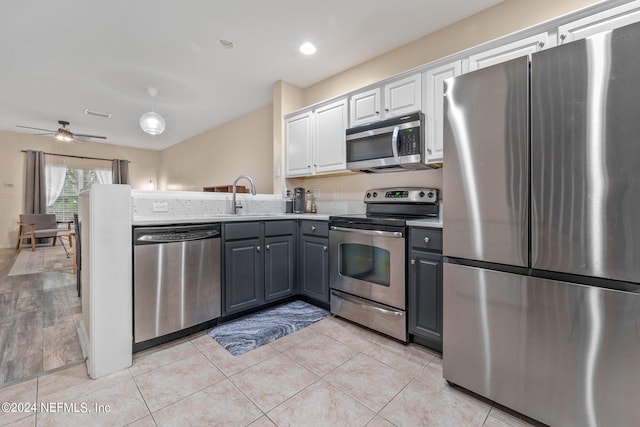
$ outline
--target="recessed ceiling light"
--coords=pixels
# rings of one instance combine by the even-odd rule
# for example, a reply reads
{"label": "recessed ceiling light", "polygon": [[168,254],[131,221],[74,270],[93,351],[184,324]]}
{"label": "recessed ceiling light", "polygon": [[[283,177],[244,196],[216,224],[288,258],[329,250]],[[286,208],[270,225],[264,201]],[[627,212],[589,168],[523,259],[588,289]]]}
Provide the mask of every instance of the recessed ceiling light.
{"label": "recessed ceiling light", "polygon": [[312,43],[308,42],[306,42],[301,45],[299,49],[302,54],[309,55],[316,53],[316,48]]}
{"label": "recessed ceiling light", "polygon": [[236,43],[233,41],[229,39],[227,39],[221,38],[223,39],[219,39],[218,42],[223,48],[228,49],[230,50],[235,48],[236,47]]}

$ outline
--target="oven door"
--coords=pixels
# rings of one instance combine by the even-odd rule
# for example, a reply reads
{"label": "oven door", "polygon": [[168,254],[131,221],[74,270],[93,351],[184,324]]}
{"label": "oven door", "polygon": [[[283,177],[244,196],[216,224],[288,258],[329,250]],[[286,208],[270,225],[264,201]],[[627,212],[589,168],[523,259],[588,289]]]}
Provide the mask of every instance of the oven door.
{"label": "oven door", "polygon": [[386,230],[381,228],[375,230],[346,227],[332,226],[329,234],[330,256],[330,288],[403,310],[406,308],[405,256],[405,238],[403,229]]}

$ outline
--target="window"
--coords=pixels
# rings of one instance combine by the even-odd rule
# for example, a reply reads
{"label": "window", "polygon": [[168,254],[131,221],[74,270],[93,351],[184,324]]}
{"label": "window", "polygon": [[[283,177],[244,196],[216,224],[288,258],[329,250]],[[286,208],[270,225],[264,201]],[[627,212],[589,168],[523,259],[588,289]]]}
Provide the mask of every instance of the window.
{"label": "window", "polygon": [[47,155],[45,159],[45,186],[47,193],[47,213],[56,214],[58,221],[72,221],[74,213],[78,213],[78,201],[80,192],[88,189],[95,183],[112,183],[111,161],[70,158],[70,157]]}

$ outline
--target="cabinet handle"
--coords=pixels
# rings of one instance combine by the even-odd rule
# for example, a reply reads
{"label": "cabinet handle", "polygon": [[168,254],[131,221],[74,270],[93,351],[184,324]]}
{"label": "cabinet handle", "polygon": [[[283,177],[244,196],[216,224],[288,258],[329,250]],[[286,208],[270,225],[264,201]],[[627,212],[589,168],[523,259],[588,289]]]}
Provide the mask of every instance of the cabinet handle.
{"label": "cabinet handle", "polygon": [[266,250],[270,250],[270,245],[266,245]]}
{"label": "cabinet handle", "polygon": [[307,168],[311,168],[311,165],[307,165]]}
{"label": "cabinet handle", "polygon": [[430,238],[429,237],[425,237],[424,240],[425,244],[428,244],[430,242]]}
{"label": "cabinet handle", "polygon": [[385,112],[389,112],[389,109],[387,108],[385,108]]}
{"label": "cabinet handle", "polygon": [[427,148],[427,150],[428,154],[432,154],[432,149],[431,148]]}
{"label": "cabinet handle", "polygon": [[316,231],[316,227],[315,226],[311,226],[311,231]]}
{"label": "cabinet handle", "polygon": [[376,111],[375,114],[378,115],[381,113],[378,111]]}
{"label": "cabinet handle", "polygon": [[316,169],[318,165],[316,164],[313,165]]}
{"label": "cabinet handle", "polygon": [[539,41],[541,42],[538,42],[538,46],[540,50],[541,49],[544,47],[545,43],[543,41]]}
{"label": "cabinet handle", "polygon": [[261,251],[261,245],[258,245],[256,248],[256,249],[258,252]]}
{"label": "cabinet handle", "polygon": [[328,248],[326,247],[328,246],[323,246],[323,250],[326,252]]}
{"label": "cabinet handle", "polygon": [[410,261],[411,265],[415,265],[416,264],[416,260],[415,259],[411,259]]}
{"label": "cabinet handle", "polygon": [[562,33],[561,35],[560,33],[560,38],[563,42],[566,39],[567,35],[566,33]]}

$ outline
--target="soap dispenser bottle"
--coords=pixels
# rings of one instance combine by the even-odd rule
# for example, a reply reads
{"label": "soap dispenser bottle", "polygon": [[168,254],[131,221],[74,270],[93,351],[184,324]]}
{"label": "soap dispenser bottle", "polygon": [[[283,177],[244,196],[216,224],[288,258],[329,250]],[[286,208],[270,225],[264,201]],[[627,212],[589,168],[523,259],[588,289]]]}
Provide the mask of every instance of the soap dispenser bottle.
{"label": "soap dispenser bottle", "polygon": [[310,190],[307,190],[306,194],[306,198],[305,203],[306,201],[305,208],[305,212],[307,213],[311,213],[312,209],[313,199],[312,201],[312,196]]}

